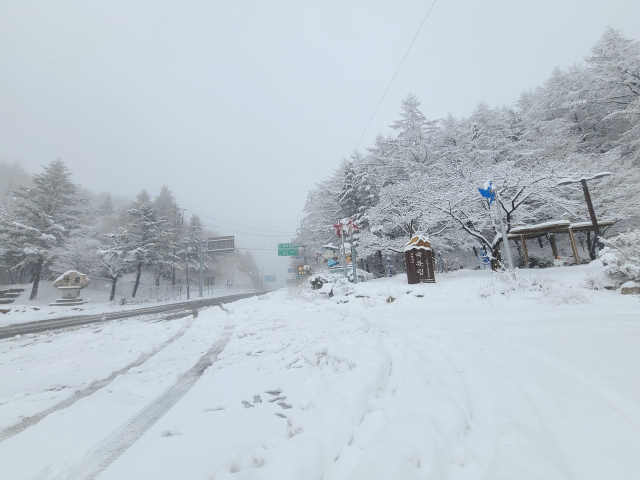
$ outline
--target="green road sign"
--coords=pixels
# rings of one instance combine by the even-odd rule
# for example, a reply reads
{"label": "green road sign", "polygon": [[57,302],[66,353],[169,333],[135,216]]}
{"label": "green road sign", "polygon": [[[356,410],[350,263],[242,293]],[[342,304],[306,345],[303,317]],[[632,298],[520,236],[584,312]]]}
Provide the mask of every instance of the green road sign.
{"label": "green road sign", "polygon": [[299,252],[299,247],[297,244],[287,243],[282,243],[278,244],[278,256],[297,256]]}

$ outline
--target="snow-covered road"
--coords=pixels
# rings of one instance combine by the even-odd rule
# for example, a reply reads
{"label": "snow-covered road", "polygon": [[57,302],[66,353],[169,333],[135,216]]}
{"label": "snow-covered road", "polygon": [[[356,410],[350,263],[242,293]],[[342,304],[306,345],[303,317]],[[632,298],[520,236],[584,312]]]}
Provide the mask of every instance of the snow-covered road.
{"label": "snow-covered road", "polygon": [[[0,430],[19,423],[20,418],[53,409],[20,433],[0,438],[0,462],[4,478],[19,479],[322,479],[604,479],[636,479],[640,468],[640,301],[617,292],[584,288],[585,277],[599,274],[595,265],[521,273],[517,282],[491,276],[488,272],[462,272],[457,276],[439,277],[436,285],[407,286],[400,278],[382,279],[358,285],[350,295],[324,299],[309,291],[286,290],[202,311],[199,316],[168,322],[119,321],[100,331],[95,327],[0,342]],[[60,409],[51,408],[106,378],[106,382]]]}

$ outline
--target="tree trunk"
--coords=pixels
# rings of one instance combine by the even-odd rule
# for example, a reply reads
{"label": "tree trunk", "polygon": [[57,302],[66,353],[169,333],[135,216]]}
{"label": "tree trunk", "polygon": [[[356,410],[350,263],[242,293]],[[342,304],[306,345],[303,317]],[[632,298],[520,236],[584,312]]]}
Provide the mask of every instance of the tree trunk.
{"label": "tree trunk", "polygon": [[116,277],[111,277],[112,283],[111,291],[109,300],[112,301],[114,300],[116,293],[116,285],[118,277],[118,275],[114,276]]}
{"label": "tree trunk", "polygon": [[591,239],[591,232],[587,230],[587,244],[589,255],[591,260],[595,260],[597,258],[595,249],[596,247],[596,241]]}
{"label": "tree trunk", "polygon": [[139,284],[141,273],[141,268],[142,264],[140,262],[137,267],[136,276],[136,277],[132,294],[132,298],[133,298],[137,295],[136,294]]}
{"label": "tree trunk", "polygon": [[39,283],[41,275],[43,263],[43,259],[40,257],[34,269],[33,284],[31,294],[29,300],[36,300],[38,291]]}
{"label": "tree trunk", "polygon": [[492,251],[491,267],[492,271],[498,271],[502,268],[501,259],[501,254],[500,243],[497,243],[494,247]]}
{"label": "tree trunk", "polygon": [[514,240],[519,257],[523,257],[522,245],[521,245],[519,240],[516,238]]}

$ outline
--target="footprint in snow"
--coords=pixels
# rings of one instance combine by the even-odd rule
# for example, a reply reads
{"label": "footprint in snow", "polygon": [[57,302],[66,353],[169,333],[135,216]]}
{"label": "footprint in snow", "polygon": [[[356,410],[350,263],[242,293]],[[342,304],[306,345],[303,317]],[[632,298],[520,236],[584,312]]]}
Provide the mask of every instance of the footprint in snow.
{"label": "footprint in snow", "polygon": [[255,395],[254,396],[254,404],[257,403],[262,403],[262,402],[261,398],[259,394]]}
{"label": "footprint in snow", "polygon": [[244,406],[246,408],[252,408],[255,406],[249,402],[245,400],[241,400],[243,401],[241,402]]}
{"label": "footprint in snow", "polygon": [[268,400],[268,402],[274,402],[287,399],[287,396],[279,396]]}
{"label": "footprint in snow", "polygon": [[278,396],[283,391],[280,389],[273,389],[275,390],[266,391],[265,393],[269,394],[273,396]]}
{"label": "footprint in snow", "polygon": [[226,408],[223,406],[217,406],[212,408],[210,407],[205,408],[204,412],[208,412],[224,410]]}

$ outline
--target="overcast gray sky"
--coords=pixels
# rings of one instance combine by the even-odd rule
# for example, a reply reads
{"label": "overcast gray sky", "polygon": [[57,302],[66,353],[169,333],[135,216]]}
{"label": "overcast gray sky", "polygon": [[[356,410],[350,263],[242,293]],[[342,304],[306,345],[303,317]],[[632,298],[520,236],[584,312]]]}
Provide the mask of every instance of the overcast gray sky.
{"label": "overcast gray sky", "polygon": [[[169,185],[183,207],[213,218],[264,229],[293,232],[298,226],[307,190],[331,171],[343,156],[349,156],[431,4],[431,0],[357,1],[57,1],[1,0],[0,5],[0,160],[19,161],[32,172],[60,156],[73,171],[75,181],[92,190],[132,196],[143,187],[155,196],[163,184]],[[514,103],[521,91],[542,84],[556,66],[564,68],[583,59],[608,25],[621,30],[629,38],[640,39],[640,2],[636,0],[543,0],[532,2],[497,0],[438,0],[359,147],[364,148],[397,117],[400,101],[410,90],[419,96],[426,117],[467,116],[481,100],[493,106]],[[253,251],[266,273],[277,273],[282,281],[286,260],[275,258],[276,252]],[[250,236],[220,229],[221,233],[236,234],[238,245],[262,246],[290,240],[287,234],[272,237]],[[250,230],[209,220],[237,231]]]}

